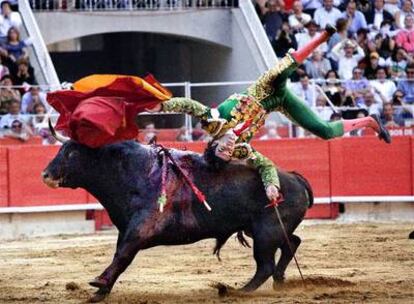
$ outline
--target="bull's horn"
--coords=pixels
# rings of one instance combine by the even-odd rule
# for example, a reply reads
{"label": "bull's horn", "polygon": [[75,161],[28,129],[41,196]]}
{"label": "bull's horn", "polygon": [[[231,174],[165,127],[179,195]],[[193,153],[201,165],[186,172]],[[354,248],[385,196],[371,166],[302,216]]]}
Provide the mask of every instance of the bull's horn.
{"label": "bull's horn", "polygon": [[57,133],[52,125],[52,123],[50,118],[49,116],[48,123],[49,129],[51,133],[52,136],[58,141],[62,143],[64,143],[70,139],[68,138],[63,136]]}

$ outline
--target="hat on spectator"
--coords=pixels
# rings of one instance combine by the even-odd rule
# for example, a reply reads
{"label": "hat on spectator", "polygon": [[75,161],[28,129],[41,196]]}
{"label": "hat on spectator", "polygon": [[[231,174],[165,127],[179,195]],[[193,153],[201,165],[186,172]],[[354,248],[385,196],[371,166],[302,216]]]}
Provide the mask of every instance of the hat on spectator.
{"label": "hat on spectator", "polygon": [[380,56],[379,55],[377,52],[371,52],[370,54],[370,58],[373,59],[373,58],[378,59],[379,59]]}

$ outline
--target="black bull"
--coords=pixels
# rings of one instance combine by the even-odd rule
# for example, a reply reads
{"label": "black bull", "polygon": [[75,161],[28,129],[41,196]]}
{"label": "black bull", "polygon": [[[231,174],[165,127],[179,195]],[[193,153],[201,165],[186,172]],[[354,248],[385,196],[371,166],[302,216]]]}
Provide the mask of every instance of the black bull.
{"label": "black bull", "polygon": [[[115,255],[111,264],[90,284],[99,288],[94,300],[101,300],[110,292],[117,279],[132,261],[139,250],[159,245],[172,245],[187,244],[208,238],[217,239],[216,254],[231,235],[238,231],[239,241],[245,241],[241,230],[254,239],[254,256],[257,266],[256,274],[242,289],[246,291],[254,291],[271,276],[277,281],[282,281],[287,266],[292,256],[273,208],[264,208],[268,202],[263,185],[257,172],[243,165],[227,165],[224,169],[218,170],[208,165],[202,155],[190,152],[171,150],[173,156],[203,192],[212,208],[211,213],[197,200],[178,172],[169,164],[167,184],[167,205],[164,212],[160,213],[157,201],[160,191],[162,159],[155,148],[133,142],[127,142],[111,145],[98,149],[91,149],[71,141],[64,144],[57,155],[43,172],[44,182],[53,187],[81,187],[93,194],[107,210],[112,221],[119,231]],[[311,188],[307,181],[298,174],[280,171],[279,174],[285,201],[280,205],[279,209],[295,252],[301,241],[293,232],[303,219],[307,208],[314,202]],[[282,255],[275,265],[275,253],[279,247]]]}

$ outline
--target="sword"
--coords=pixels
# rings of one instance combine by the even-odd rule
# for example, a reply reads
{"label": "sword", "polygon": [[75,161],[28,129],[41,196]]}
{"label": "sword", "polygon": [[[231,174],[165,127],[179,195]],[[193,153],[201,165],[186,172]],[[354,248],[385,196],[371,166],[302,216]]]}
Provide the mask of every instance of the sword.
{"label": "sword", "polygon": [[319,85],[315,85],[318,89],[321,94],[326,100],[328,104],[335,114],[339,114],[339,113],[335,106],[332,102],[328,97],[326,94]]}
{"label": "sword", "polygon": [[281,194],[280,197],[276,200],[272,200],[271,204],[267,205],[268,206],[273,206],[276,212],[277,217],[281,226],[284,236],[288,245],[290,251],[293,257],[298,270],[301,278],[303,282],[305,281],[300,267],[294,252],[291,245],[285,226],[282,219],[278,208],[278,204],[283,201],[283,197]]}

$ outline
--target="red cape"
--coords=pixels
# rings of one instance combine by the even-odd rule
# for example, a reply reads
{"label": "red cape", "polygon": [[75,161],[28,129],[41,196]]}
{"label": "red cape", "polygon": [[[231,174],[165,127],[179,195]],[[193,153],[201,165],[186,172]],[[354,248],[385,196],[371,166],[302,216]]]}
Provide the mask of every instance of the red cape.
{"label": "red cape", "polygon": [[120,141],[134,139],[138,134],[138,128],[135,121],[138,113],[144,112],[146,108],[151,108],[160,103],[171,98],[172,94],[165,88],[151,75],[144,78],[116,75],[93,75],[84,78],[74,83],[74,90],[64,90],[48,93],[47,100],[60,115],[55,129],[62,131],[68,136],[78,142],[93,148]]}

